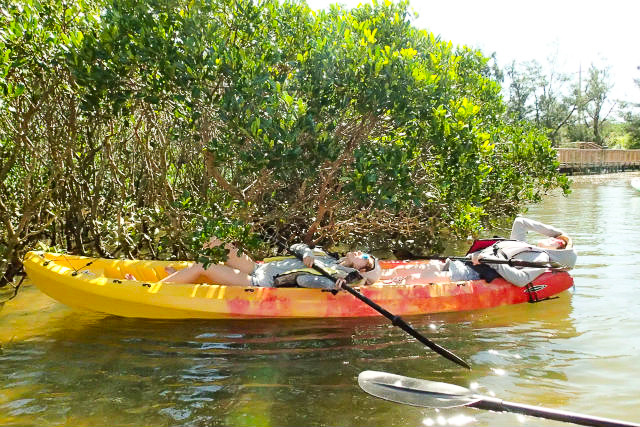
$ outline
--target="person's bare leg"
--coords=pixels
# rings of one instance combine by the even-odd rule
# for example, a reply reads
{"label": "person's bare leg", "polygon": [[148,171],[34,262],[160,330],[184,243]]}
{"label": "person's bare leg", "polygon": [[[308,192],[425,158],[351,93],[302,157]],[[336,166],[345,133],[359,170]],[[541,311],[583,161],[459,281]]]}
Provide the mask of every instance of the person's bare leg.
{"label": "person's bare leg", "polygon": [[[194,263],[188,267],[178,270],[173,269],[173,272],[164,278],[160,280],[160,282],[183,283],[195,283],[200,276],[204,273],[204,270],[201,263]],[[169,269],[164,269],[168,272],[169,272]]]}
{"label": "person's bare leg", "polygon": [[[238,254],[238,249],[235,245],[228,243],[223,246],[229,251],[225,264],[246,274],[250,274],[254,271],[256,264],[245,252],[241,255]],[[222,245],[223,242],[214,236],[209,241],[204,247],[213,247]]]}
{"label": "person's bare leg", "polygon": [[161,282],[180,283],[196,283],[201,275],[205,275],[212,283],[229,286],[251,286],[251,280],[249,275],[237,269],[224,265],[215,264],[211,265],[205,270],[201,263],[196,263],[184,269],[178,270],[161,280]]}
{"label": "person's bare leg", "polygon": [[405,277],[404,284],[415,284],[438,283],[447,283],[451,282],[451,273],[448,271],[441,271],[435,272],[429,271],[415,274],[411,274]]}
{"label": "person's bare leg", "polygon": [[389,270],[384,270],[381,277],[384,279],[391,279],[400,276],[405,276],[417,274],[422,274],[426,275],[432,273],[437,273],[442,272],[445,265],[445,263],[438,260],[432,260],[427,263],[417,264],[401,265]]}
{"label": "person's bare leg", "polygon": [[227,243],[224,247],[229,250],[227,261],[226,260],[225,264],[246,274],[250,274],[254,271],[256,264],[247,254],[243,252],[240,256],[238,253],[238,249],[234,244]]}
{"label": "person's bare leg", "polygon": [[248,273],[225,265],[210,265],[204,273],[213,283],[229,286],[240,286],[247,287],[251,286],[251,278]]}

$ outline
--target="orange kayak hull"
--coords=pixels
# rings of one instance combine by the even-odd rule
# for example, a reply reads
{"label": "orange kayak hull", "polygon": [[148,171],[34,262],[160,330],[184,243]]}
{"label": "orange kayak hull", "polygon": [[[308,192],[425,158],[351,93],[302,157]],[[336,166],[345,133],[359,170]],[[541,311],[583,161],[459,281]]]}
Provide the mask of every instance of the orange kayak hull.
{"label": "orange kayak hull", "polygon": [[[190,263],[183,262],[143,261],[99,259],[51,253],[29,252],[24,259],[25,270],[33,283],[43,292],[58,301],[72,307],[127,317],[166,319],[208,318],[213,319],[299,318],[352,317],[379,316],[376,311],[346,292],[335,293],[321,289],[240,287],[223,286],[206,283],[178,284],[158,282],[165,276],[164,267],[170,265],[179,269]],[[544,272],[527,288],[517,287],[500,278],[488,283],[482,280],[451,283],[400,285],[379,283],[359,289],[362,294],[396,315],[408,315],[475,310],[510,304],[516,304],[545,299],[558,294],[573,286],[573,278],[566,272]],[[405,262],[403,261],[381,261],[381,266],[386,269]],[[132,273],[138,280],[124,280],[125,273]]]}

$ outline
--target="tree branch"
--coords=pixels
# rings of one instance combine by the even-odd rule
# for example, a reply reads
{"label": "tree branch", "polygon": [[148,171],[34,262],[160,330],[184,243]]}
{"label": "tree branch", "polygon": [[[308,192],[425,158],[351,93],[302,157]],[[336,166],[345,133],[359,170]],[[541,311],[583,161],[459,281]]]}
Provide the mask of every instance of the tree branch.
{"label": "tree branch", "polygon": [[216,159],[215,154],[205,149],[205,163],[208,176],[214,179],[221,187],[235,198],[241,201],[245,201],[245,197],[240,190],[229,183],[223,176],[218,169],[216,165]]}

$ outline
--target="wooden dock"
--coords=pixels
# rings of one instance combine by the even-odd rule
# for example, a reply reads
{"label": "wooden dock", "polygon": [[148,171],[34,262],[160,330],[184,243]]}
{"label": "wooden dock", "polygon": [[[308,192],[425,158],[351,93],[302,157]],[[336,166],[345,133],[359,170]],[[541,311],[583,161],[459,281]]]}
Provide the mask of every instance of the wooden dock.
{"label": "wooden dock", "polygon": [[569,174],[578,173],[601,173],[631,170],[640,170],[640,150],[604,149],[594,149],[558,148],[558,159],[560,163],[560,172]]}

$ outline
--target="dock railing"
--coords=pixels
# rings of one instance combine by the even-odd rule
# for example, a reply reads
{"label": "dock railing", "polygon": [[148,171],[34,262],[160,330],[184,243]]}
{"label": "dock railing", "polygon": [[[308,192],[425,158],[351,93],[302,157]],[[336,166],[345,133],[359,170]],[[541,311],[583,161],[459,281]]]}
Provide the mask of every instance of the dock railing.
{"label": "dock railing", "polygon": [[609,171],[619,171],[640,169],[640,150],[606,149],[589,149],[557,148],[558,158],[560,165],[560,171],[569,173],[578,172],[595,173]]}

